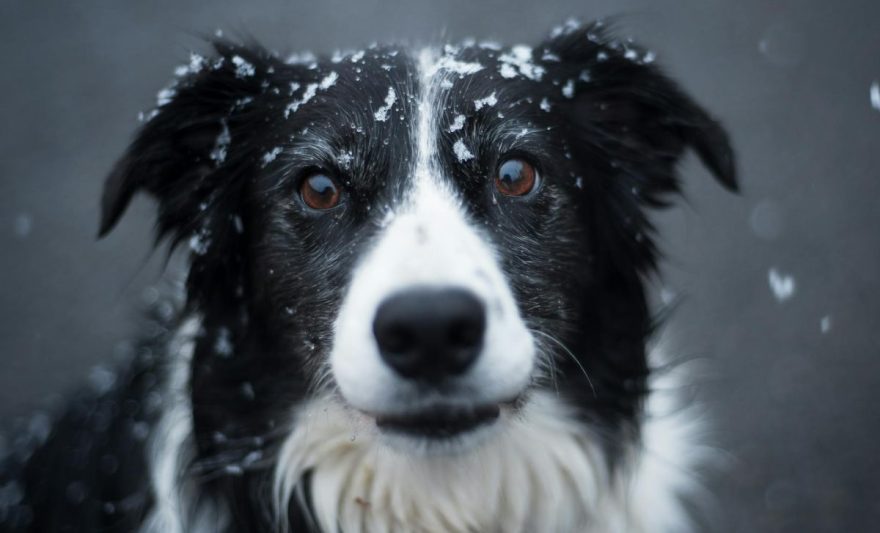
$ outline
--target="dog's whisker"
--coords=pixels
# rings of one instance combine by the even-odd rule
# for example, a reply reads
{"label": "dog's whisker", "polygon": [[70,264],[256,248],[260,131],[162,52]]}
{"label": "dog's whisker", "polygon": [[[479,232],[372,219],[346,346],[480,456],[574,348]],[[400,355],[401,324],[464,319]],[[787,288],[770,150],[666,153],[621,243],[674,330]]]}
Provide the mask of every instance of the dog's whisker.
{"label": "dog's whisker", "polygon": [[545,332],[535,329],[529,330],[534,334],[539,335],[549,340],[561,348],[566,355],[568,355],[571,359],[578,367],[586,379],[592,391],[594,397],[598,397],[593,383],[586,370],[577,358],[567,346],[555,337]]}

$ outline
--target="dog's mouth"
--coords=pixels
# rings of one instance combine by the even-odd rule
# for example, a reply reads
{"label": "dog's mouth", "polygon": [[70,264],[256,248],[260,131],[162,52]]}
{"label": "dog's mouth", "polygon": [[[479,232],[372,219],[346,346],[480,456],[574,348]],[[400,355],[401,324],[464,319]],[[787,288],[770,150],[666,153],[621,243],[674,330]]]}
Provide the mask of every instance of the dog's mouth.
{"label": "dog's mouth", "polygon": [[497,403],[489,405],[461,407],[444,406],[402,415],[384,415],[376,416],[376,424],[381,431],[415,437],[434,439],[447,439],[461,435],[494,423],[500,418],[500,407]]}

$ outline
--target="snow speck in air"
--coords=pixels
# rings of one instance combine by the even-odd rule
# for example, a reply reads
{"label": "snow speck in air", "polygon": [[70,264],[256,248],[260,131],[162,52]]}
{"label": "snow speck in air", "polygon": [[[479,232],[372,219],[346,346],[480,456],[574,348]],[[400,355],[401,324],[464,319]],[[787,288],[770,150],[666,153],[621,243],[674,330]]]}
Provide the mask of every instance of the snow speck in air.
{"label": "snow speck in air", "polygon": [[608,59],[608,55],[606,51],[601,51],[599,52],[598,52],[596,57],[597,61],[602,62],[606,61]]}
{"label": "snow speck in air", "polygon": [[264,167],[273,162],[282,151],[282,147],[274,147],[273,149],[265,153],[262,157],[262,166]]}
{"label": "snow speck in air", "polygon": [[389,87],[388,92],[385,98],[384,103],[385,105],[381,107],[374,113],[374,117],[376,121],[383,122],[387,120],[390,111],[395,103],[397,98],[396,93],[393,88]]}
{"label": "snow speck in air", "polygon": [[578,176],[575,181],[575,186],[579,189],[583,189],[583,178],[579,176]]}
{"label": "snow speck in air", "polygon": [[573,18],[569,18],[563,25],[557,26],[552,29],[551,33],[551,37],[555,38],[563,35],[567,35],[579,29],[581,25],[580,22]]}
{"label": "snow speck in air", "polygon": [[474,100],[475,109],[478,110],[486,106],[494,106],[497,102],[496,92],[493,91],[490,95],[484,98],[480,99]]}
{"label": "snow speck in air", "polygon": [[202,230],[202,231],[194,233],[189,240],[189,248],[197,255],[202,255],[206,254],[209,248],[210,244],[206,231]]}
{"label": "snow speck in air", "polygon": [[803,62],[806,55],[807,41],[805,34],[796,24],[789,20],[782,20],[767,27],[758,44],[759,50],[766,60],[777,67],[793,67]]}
{"label": "snow speck in air", "polygon": [[579,76],[579,80],[583,82],[590,82],[591,80],[591,75],[589,71],[590,70],[584,70],[580,72]]}
{"label": "snow speck in air", "polygon": [[832,319],[831,315],[825,315],[820,320],[820,330],[822,334],[826,334],[831,330],[832,326]]}
{"label": "snow speck in air", "polygon": [[498,71],[503,78],[515,78],[518,74],[535,81],[540,81],[545,71],[545,69],[532,63],[532,49],[527,46],[522,45],[518,45],[511,48],[510,52],[499,57],[501,64]]}
{"label": "snow speck in air", "polygon": [[790,275],[784,275],[774,268],[771,268],[768,273],[768,278],[769,284],[774,296],[778,302],[786,301],[794,295],[796,288],[796,284],[794,278]]}
{"label": "snow speck in air", "polygon": [[571,79],[569,79],[562,88],[562,93],[565,97],[570,99],[574,97],[575,82]]}
{"label": "snow speck in air", "polygon": [[762,239],[767,240],[774,240],[782,235],[784,228],[784,222],[782,210],[774,201],[767,199],[763,199],[757,203],[750,213],[749,219],[749,223],[753,232]]}
{"label": "snow speck in air", "polygon": [[255,73],[255,67],[249,62],[240,56],[236,55],[232,57],[232,63],[235,65],[236,69],[235,73],[237,78],[243,78],[253,76]]}
{"label": "snow speck in air", "polygon": [[232,220],[233,220],[233,224],[235,229],[238,234],[242,234],[244,230],[242,218],[238,215],[235,215]]}
{"label": "snow speck in air", "polygon": [[540,109],[546,112],[550,112],[551,108],[551,104],[547,98],[544,98],[540,101],[539,105]]}
{"label": "snow speck in air", "polygon": [[880,112],[880,82],[874,80],[870,87],[870,100],[872,108]]}
{"label": "snow speck in air", "polygon": [[464,162],[474,158],[474,155],[470,152],[461,139],[459,139],[454,143],[453,148],[455,154],[459,162]]}
{"label": "snow speck in air", "polygon": [[24,239],[28,237],[32,230],[32,216],[26,213],[20,213],[15,218],[13,222],[13,230],[14,234],[17,238]]}
{"label": "snow speck in air", "polygon": [[99,394],[104,394],[110,391],[116,382],[117,377],[115,373],[105,367],[97,366],[90,371],[88,380],[93,390]]}
{"label": "snow speck in air", "polygon": [[448,129],[448,132],[454,132],[459,130],[463,128],[466,120],[466,116],[460,114],[457,115]]}
{"label": "snow speck in air", "polygon": [[231,140],[230,132],[226,121],[222,119],[221,123],[222,129],[215,142],[215,144],[210,154],[210,158],[218,164],[222,164],[226,158],[229,144]]}
{"label": "snow speck in air", "polygon": [[244,469],[240,465],[232,464],[226,464],[223,469],[224,473],[234,476],[240,476],[244,474]]}
{"label": "snow speck in air", "polygon": [[233,347],[229,330],[226,328],[220,328],[214,347],[216,353],[223,357],[230,357],[233,353]]}

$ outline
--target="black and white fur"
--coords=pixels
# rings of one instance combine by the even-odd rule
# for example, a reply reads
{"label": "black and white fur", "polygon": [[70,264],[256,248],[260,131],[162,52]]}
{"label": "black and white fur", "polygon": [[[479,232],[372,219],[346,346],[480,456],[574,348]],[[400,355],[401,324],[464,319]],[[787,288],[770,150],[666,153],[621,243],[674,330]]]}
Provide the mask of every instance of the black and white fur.
{"label": "black and white fur", "polygon": [[[676,375],[647,354],[646,343],[654,325],[644,289],[658,258],[646,209],[665,205],[678,188],[675,164],[689,146],[728,189],[736,186],[732,152],[724,130],[658,69],[651,54],[592,25],[565,24],[537,47],[475,43],[420,50],[378,46],[325,59],[303,56],[284,59],[259,47],[217,40],[215,57],[191,57],[106,182],[100,234],[111,231],[135,192],[147,192],[158,200],[157,236],[190,251],[184,301],[177,312],[159,317],[111,388],[73,396],[50,431],[16,431],[0,491],[0,529],[8,531],[295,532],[683,532],[690,527],[681,499],[694,488],[695,470],[704,458],[699,421],[673,399]],[[427,389],[396,374],[381,360],[370,326],[377,307],[388,296],[415,286],[457,287],[477,295],[486,307],[486,335],[478,361],[449,387]],[[500,405],[499,420],[450,438],[422,438],[377,430],[376,415],[412,415],[431,409],[466,409],[485,404]],[[497,162],[512,154],[532,160],[543,180],[539,189],[523,198],[504,197],[493,188]],[[344,202],[328,212],[313,212],[297,196],[297,183],[313,168],[334,174],[344,185]]]}

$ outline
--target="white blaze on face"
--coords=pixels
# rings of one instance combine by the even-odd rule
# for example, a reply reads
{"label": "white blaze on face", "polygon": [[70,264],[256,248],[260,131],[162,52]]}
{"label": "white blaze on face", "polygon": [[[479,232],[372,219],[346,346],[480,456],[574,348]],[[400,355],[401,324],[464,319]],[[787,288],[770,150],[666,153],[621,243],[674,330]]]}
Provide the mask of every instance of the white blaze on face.
{"label": "white blaze on face", "polygon": [[461,393],[447,400],[468,404],[512,401],[525,387],[531,378],[535,355],[533,340],[520,315],[511,290],[488,240],[468,219],[453,186],[447,181],[438,163],[436,110],[432,104],[446,71],[436,68],[436,61],[426,52],[420,58],[423,93],[419,107],[419,120],[414,132],[417,157],[410,189],[401,204],[395,208],[395,215],[376,238],[375,246],[367,252],[356,268],[336,322],[330,362],[334,378],[345,400],[357,409],[372,413],[406,412],[435,399],[421,397],[415,385],[399,377],[381,358],[371,326],[379,304],[392,295],[416,287],[455,288],[468,290],[482,300],[486,310],[486,329],[482,351],[475,363],[456,383]]}

